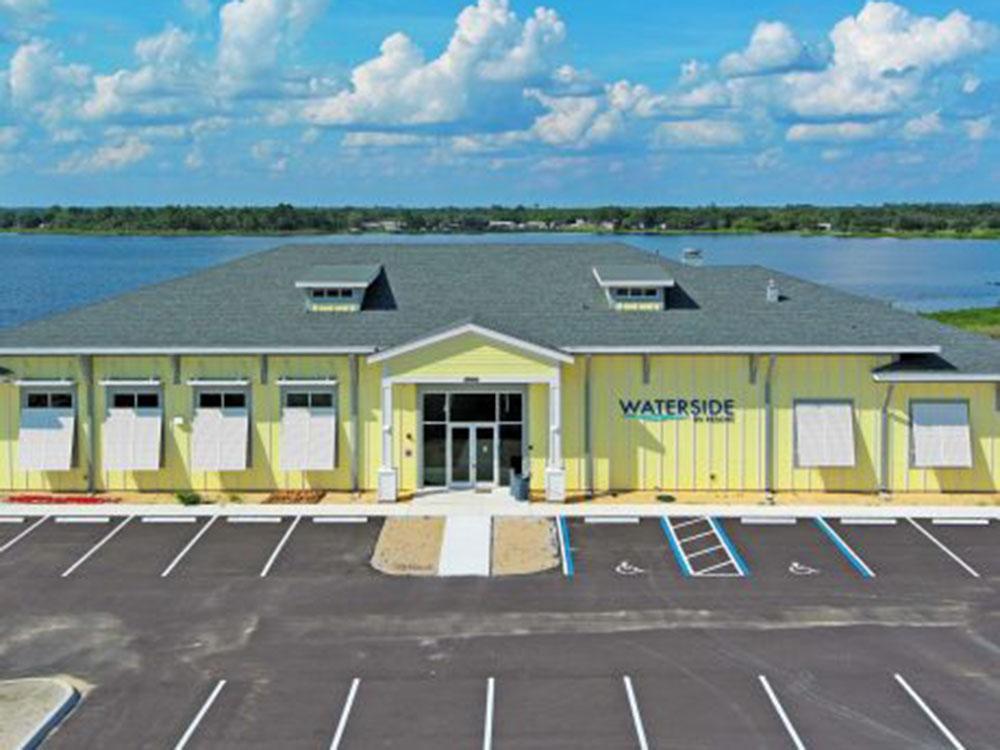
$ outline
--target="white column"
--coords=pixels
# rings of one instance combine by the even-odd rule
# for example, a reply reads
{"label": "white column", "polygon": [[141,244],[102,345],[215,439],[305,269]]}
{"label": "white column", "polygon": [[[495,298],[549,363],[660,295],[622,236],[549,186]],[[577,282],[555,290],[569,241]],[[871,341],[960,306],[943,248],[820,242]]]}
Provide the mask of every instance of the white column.
{"label": "white column", "polygon": [[393,502],[397,499],[398,489],[397,472],[393,465],[393,386],[391,380],[383,375],[382,384],[381,404],[382,416],[382,444],[381,461],[378,476],[378,501],[383,502]]}
{"label": "white column", "polygon": [[549,383],[549,443],[548,462],[546,470],[546,497],[548,501],[562,502],[566,498],[565,475],[562,452],[562,433],[561,374],[561,366],[556,375]]}

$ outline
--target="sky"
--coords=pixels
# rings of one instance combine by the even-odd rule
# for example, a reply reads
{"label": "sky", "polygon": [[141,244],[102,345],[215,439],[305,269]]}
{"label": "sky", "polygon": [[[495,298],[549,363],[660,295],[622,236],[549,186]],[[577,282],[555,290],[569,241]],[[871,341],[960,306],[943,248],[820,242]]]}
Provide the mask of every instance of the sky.
{"label": "sky", "polygon": [[994,201],[1000,198],[1000,5],[996,0],[866,2],[784,0],[676,2],[672,0],[550,0],[549,4],[497,0],[0,0],[0,204],[9,206],[129,204],[510,205],[874,203],[909,201]]}

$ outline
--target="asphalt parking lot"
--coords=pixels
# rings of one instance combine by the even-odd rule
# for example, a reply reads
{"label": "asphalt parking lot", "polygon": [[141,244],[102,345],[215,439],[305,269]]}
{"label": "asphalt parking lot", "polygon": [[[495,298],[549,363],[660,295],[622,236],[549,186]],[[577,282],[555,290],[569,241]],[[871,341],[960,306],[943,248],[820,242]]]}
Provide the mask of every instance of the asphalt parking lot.
{"label": "asphalt parking lot", "polygon": [[6,627],[0,637],[0,673],[5,677],[63,673],[91,686],[85,698],[45,747],[254,748],[399,748],[1000,747],[1000,606],[1000,524],[953,524],[901,518],[889,523],[847,518],[795,519],[569,519],[563,526],[564,571],[512,579],[398,579],[379,575],[367,564],[382,521],[316,523],[313,518],[169,520],[100,518],[88,522],[30,518],[0,522],[0,605]]}

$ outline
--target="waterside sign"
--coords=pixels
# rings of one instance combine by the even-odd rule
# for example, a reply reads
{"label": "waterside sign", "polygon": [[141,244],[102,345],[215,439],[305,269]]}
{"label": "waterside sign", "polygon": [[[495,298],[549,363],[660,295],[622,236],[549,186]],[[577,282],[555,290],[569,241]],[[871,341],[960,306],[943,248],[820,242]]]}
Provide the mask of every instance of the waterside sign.
{"label": "waterside sign", "polygon": [[701,398],[686,399],[680,398],[631,399],[619,398],[618,403],[624,418],[634,420],[652,422],[674,421],[691,419],[696,422],[733,422],[735,417],[735,399]]}

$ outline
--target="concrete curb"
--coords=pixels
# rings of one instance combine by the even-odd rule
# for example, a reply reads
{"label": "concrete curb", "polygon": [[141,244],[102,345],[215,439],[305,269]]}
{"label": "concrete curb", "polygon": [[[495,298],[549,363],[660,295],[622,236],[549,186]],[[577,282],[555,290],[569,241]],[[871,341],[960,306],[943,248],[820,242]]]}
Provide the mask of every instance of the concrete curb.
{"label": "concrete curb", "polygon": [[27,733],[26,737],[12,747],[16,750],[34,750],[40,747],[46,738],[66,717],[75,707],[82,697],[78,690],[62,680],[53,678],[49,680],[56,683],[64,690],[64,695],[60,703],[41,719],[37,725]]}
{"label": "concrete curb", "polygon": [[0,517],[87,516],[125,517],[134,515],[144,517],[156,516],[231,517],[247,516],[316,517],[394,517],[472,515],[535,517],[635,516],[657,518],[663,516],[712,516],[725,518],[746,516],[811,518],[815,516],[865,518],[921,518],[1000,519],[1000,507],[906,505],[878,507],[826,504],[787,506],[764,506],[753,504],[606,504],[591,506],[580,504],[512,503],[508,506],[477,507],[442,503],[287,505],[212,505],[181,507],[158,504],[130,504],[74,506],[60,505],[22,505],[14,503],[0,503]]}

